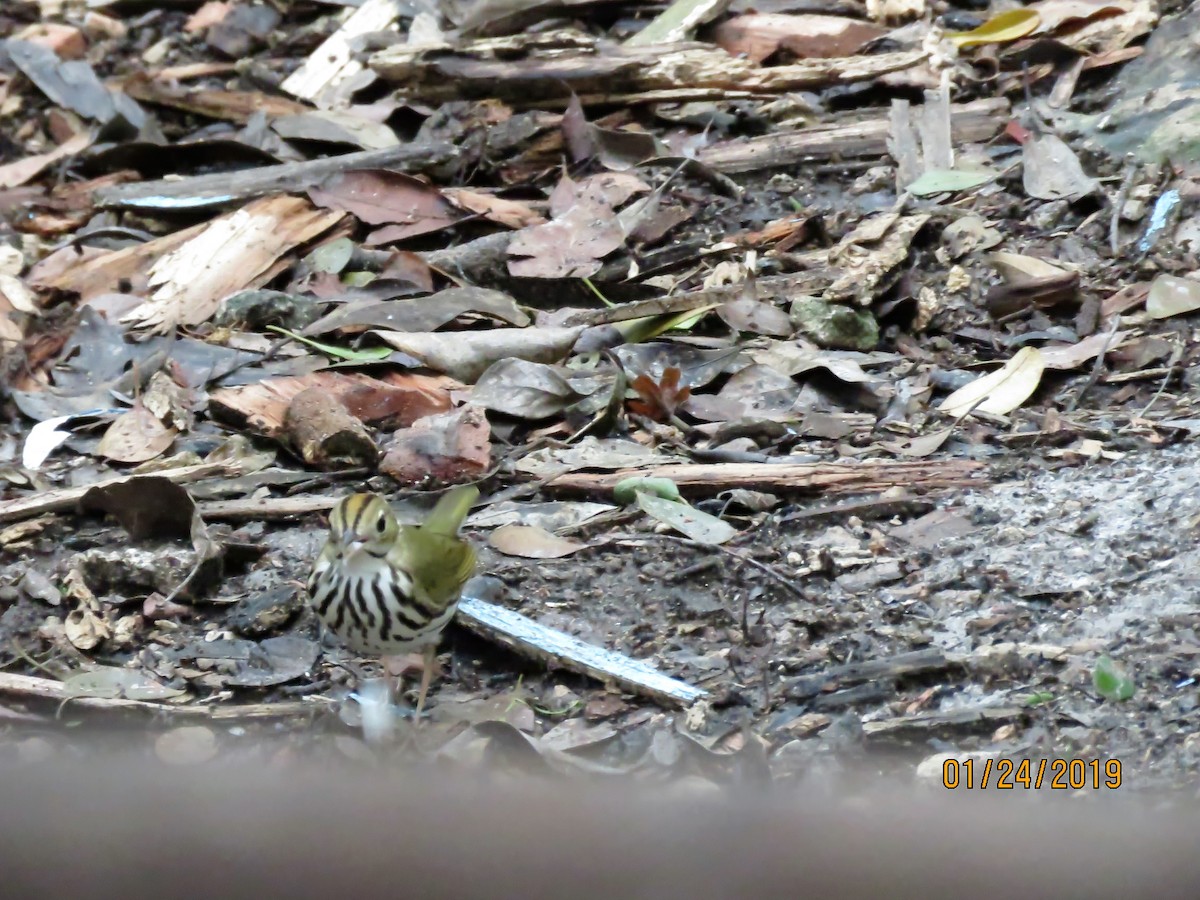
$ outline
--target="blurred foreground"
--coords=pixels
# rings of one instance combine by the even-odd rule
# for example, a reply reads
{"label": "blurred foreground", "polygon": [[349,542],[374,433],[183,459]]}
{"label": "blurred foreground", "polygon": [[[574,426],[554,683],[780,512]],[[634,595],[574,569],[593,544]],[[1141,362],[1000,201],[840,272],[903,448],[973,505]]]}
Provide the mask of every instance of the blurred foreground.
{"label": "blurred foreground", "polygon": [[169,767],[149,759],[113,752],[78,765],[0,764],[0,868],[5,898],[331,896],[352,892],[374,896],[645,898],[753,897],[1196,897],[1200,878],[1190,797],[1170,805],[1112,791],[1078,796],[989,791],[987,795],[927,789],[902,792],[862,777],[851,800],[790,790],[656,788],[610,779],[603,784],[489,777],[434,768],[344,769],[302,765]]}

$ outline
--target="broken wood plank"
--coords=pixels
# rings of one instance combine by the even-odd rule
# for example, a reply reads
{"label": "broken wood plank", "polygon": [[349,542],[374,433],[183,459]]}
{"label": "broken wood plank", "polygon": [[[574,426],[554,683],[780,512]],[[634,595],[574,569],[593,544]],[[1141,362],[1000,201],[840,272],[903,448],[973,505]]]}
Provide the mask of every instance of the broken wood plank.
{"label": "broken wood plank", "polygon": [[754,488],[787,491],[855,492],[869,493],[897,486],[931,488],[954,487],[978,485],[985,464],[970,460],[874,461],[856,464],[838,463],[783,463],[654,464],[604,473],[571,471],[550,477],[544,489],[552,492],[579,491],[608,494],[622,480],[631,476],[668,478],[675,482],[681,490],[693,494],[710,495],[729,488]]}
{"label": "broken wood plank", "polygon": [[148,211],[195,210],[230,204],[271,193],[303,191],[338,173],[366,168],[387,168],[402,172],[419,172],[457,161],[462,154],[458,148],[446,141],[434,141],[375,150],[359,151],[321,159],[259,167],[235,172],[226,172],[121,185],[96,191],[95,198],[96,206]]}
{"label": "broken wood plank", "polygon": [[559,631],[546,627],[519,613],[474,597],[464,596],[458,606],[457,621],[471,630],[522,655],[551,663],[605,682],[613,682],[623,689],[671,707],[686,707],[707,695],[705,691],[664,674],[649,664],[583,641]]}

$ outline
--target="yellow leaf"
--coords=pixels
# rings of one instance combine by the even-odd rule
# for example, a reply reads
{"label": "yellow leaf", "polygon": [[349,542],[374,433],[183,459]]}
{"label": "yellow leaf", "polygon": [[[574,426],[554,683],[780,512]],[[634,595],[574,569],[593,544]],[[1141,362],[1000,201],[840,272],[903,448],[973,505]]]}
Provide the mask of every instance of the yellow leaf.
{"label": "yellow leaf", "polygon": [[1035,11],[1024,8],[1000,13],[978,27],[968,32],[948,32],[945,37],[961,49],[970,48],[990,44],[1011,42],[1034,32],[1040,24],[1040,15]]}
{"label": "yellow leaf", "polygon": [[942,401],[938,408],[950,416],[961,416],[972,409],[997,415],[1005,415],[1023,404],[1038,386],[1045,366],[1041,351],[1034,347],[1024,347],[1001,368],[979,378],[956,391]]}

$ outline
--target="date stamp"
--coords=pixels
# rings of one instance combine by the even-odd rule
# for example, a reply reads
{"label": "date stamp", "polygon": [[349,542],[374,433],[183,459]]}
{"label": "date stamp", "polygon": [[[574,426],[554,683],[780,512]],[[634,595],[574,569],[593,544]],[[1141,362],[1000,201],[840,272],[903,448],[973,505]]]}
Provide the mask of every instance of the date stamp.
{"label": "date stamp", "polygon": [[968,757],[963,759],[947,758],[942,765],[942,786],[949,790],[995,789],[999,790],[1034,789],[1039,790],[1045,787],[1053,790],[1116,789],[1122,786],[1122,767],[1120,759],[1111,759],[1051,758],[1038,760],[1026,759],[991,758],[981,759]]}

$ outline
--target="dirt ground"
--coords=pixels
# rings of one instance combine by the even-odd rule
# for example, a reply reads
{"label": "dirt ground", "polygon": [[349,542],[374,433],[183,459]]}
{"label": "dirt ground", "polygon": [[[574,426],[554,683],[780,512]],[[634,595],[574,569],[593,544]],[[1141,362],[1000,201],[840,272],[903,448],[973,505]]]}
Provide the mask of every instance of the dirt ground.
{"label": "dirt ground", "polygon": [[[75,120],[64,58],[39,44],[34,3],[0,11],[0,25],[33,36],[0,61],[3,115],[25,124],[0,140],[0,165],[33,160],[0,195],[0,239],[9,309],[0,384],[0,760],[81,759],[107,738],[180,766],[222,759],[428,765],[714,785],[781,780],[850,791],[863,767],[898,781],[943,787],[944,761],[1099,760],[1127,792],[1191,791],[1196,779],[1197,528],[1200,523],[1195,304],[1147,313],[1155,279],[1196,273],[1197,181],[1182,165],[1130,163],[1062,123],[1130,99],[1119,73],[1154,64],[1153,16],[1139,4],[1103,11],[1126,30],[1081,50],[1064,27],[1053,52],[989,56],[978,42],[937,45],[929,16],[844,52],[813,90],[771,87],[770,76],[810,65],[784,46],[753,62],[756,95],[634,80],[624,106],[559,77],[558,59],[598,61],[636,75],[613,48],[636,23],[605,14],[569,33],[519,27],[495,10],[498,46],[447,7],[441,24],[456,42],[415,59],[426,79],[387,80],[386,53],[404,53],[401,29],[384,36],[379,80],[344,95],[336,118],[281,84],[344,20],[318,4],[209,4],[199,18],[157,6],[131,29],[114,19],[77,36],[102,90],[150,111],[112,126],[113,144],[45,158]],[[555,535],[584,545],[561,558],[525,559],[492,545],[493,525],[466,524],[481,560],[467,594],[640,661],[706,692],[682,710],[508,649],[460,625],[446,632],[427,723],[408,722],[414,678],[394,704],[375,698],[377,662],[353,659],[321,632],[302,591],[334,498],[366,485],[416,520],[429,501],[415,486],[478,481],[482,515],[513,501],[519,523],[553,511]],[[679,487],[694,506],[738,530],[727,543],[690,540],[632,506],[585,517],[581,502],[616,504],[607,466],[585,458],[573,489],[528,466],[540,454],[593,453],[604,440],[652,453],[666,467],[751,463],[754,490],[727,489],[728,469]],[[225,301],[186,295],[192,271],[177,271],[180,321],[154,333],[161,260],[185,260],[191,232],[250,210],[279,220],[214,262]],[[321,455],[295,429],[295,384],[331,395],[351,380],[339,411],[361,457]],[[20,505],[130,473],[132,465],[203,465],[258,460],[234,475],[137,479],[132,492],[23,513]],[[195,176],[240,178],[270,164],[300,166],[300,180],[257,182],[184,216],[146,202]],[[941,167],[904,173],[898,124],[927,99],[925,136],[982,180],[913,192],[918,179],[964,175]],[[356,187],[302,168],[334,151],[374,152],[369,139],[442,156],[427,164],[399,155]],[[34,423],[102,408],[38,466],[22,464]],[[871,490],[817,489],[821,465],[884,472]],[[960,408],[947,399],[1024,358],[1040,360],[1031,383],[1028,369]],[[706,29],[692,51],[729,67],[750,65]],[[429,410],[351,408],[345,396],[360,389],[381,407],[412,390]],[[458,73],[462,97],[424,91],[437,65]],[[818,148],[828,127],[873,149]],[[325,320],[375,302],[388,307],[347,325]],[[323,320],[319,346],[279,337]],[[772,478],[783,465],[816,465],[814,480]],[[284,121],[278,134],[245,113],[262,106]],[[140,430],[118,447],[107,435],[132,417]],[[270,245],[250,279],[240,251]],[[550,72],[527,97],[510,85],[535,73]],[[125,59],[168,70],[157,87]],[[475,357],[425,351],[470,343]],[[147,418],[151,382],[168,396]],[[536,415],[512,408],[511,394],[540,405]],[[260,500],[271,514],[229,511]],[[405,12],[396,29],[426,28]]]}
{"label": "dirt ground", "polygon": [[[677,755],[661,748],[663,734],[683,735],[716,752],[729,778],[749,741],[762,749],[756,770],[778,778],[835,779],[845,764],[912,779],[919,761],[936,753],[980,751],[992,757],[1120,760],[1124,789],[1155,791],[1187,786],[1195,778],[1196,526],[1200,519],[1200,470],[1190,444],[1095,465],[1019,472],[994,484],[918,502],[918,515],[883,501],[798,502],[736,541],[732,549],[768,567],[772,575],[714,548],[697,549],[642,529],[600,534],[595,547],[570,559],[518,565],[486,550],[472,592],[514,606],[547,625],[642,659],[711,693],[698,710],[673,714],[570,673],[550,672],[456,628],[448,634],[449,674],[435,690],[431,724],[423,728],[421,754],[474,760],[460,736],[466,723],[505,719],[533,736],[554,735],[601,771],[679,770]],[[95,660],[118,665],[136,656],[172,684],[209,684],[226,700],[259,697],[268,705],[307,696],[314,705],[307,715],[213,727],[225,753],[317,753],[370,761],[378,754],[359,739],[357,708],[335,647],[318,653],[316,621],[299,602],[295,584],[324,535],[314,524],[288,529],[248,528],[271,563],[226,579],[216,593],[155,642]],[[53,608],[16,587],[33,571],[53,580],[99,550],[128,555],[111,529],[53,527],[5,564],[0,661],[7,670],[32,664],[27,651]],[[0,752],[24,757],[63,753],[89,730],[68,727],[80,720],[111,726],[119,712],[84,714],[67,703],[58,717],[5,723]],[[232,686],[244,668],[194,644],[242,634],[295,642],[267,666],[272,687]],[[1101,699],[1093,688],[1092,670],[1101,651],[1126,668],[1137,686],[1133,698],[1118,704]],[[811,674],[892,660],[894,667],[838,678]],[[72,661],[60,650],[40,657],[38,669],[70,668]],[[150,727],[145,746],[179,723],[161,720]],[[795,574],[810,561],[824,559],[822,572]]]}

